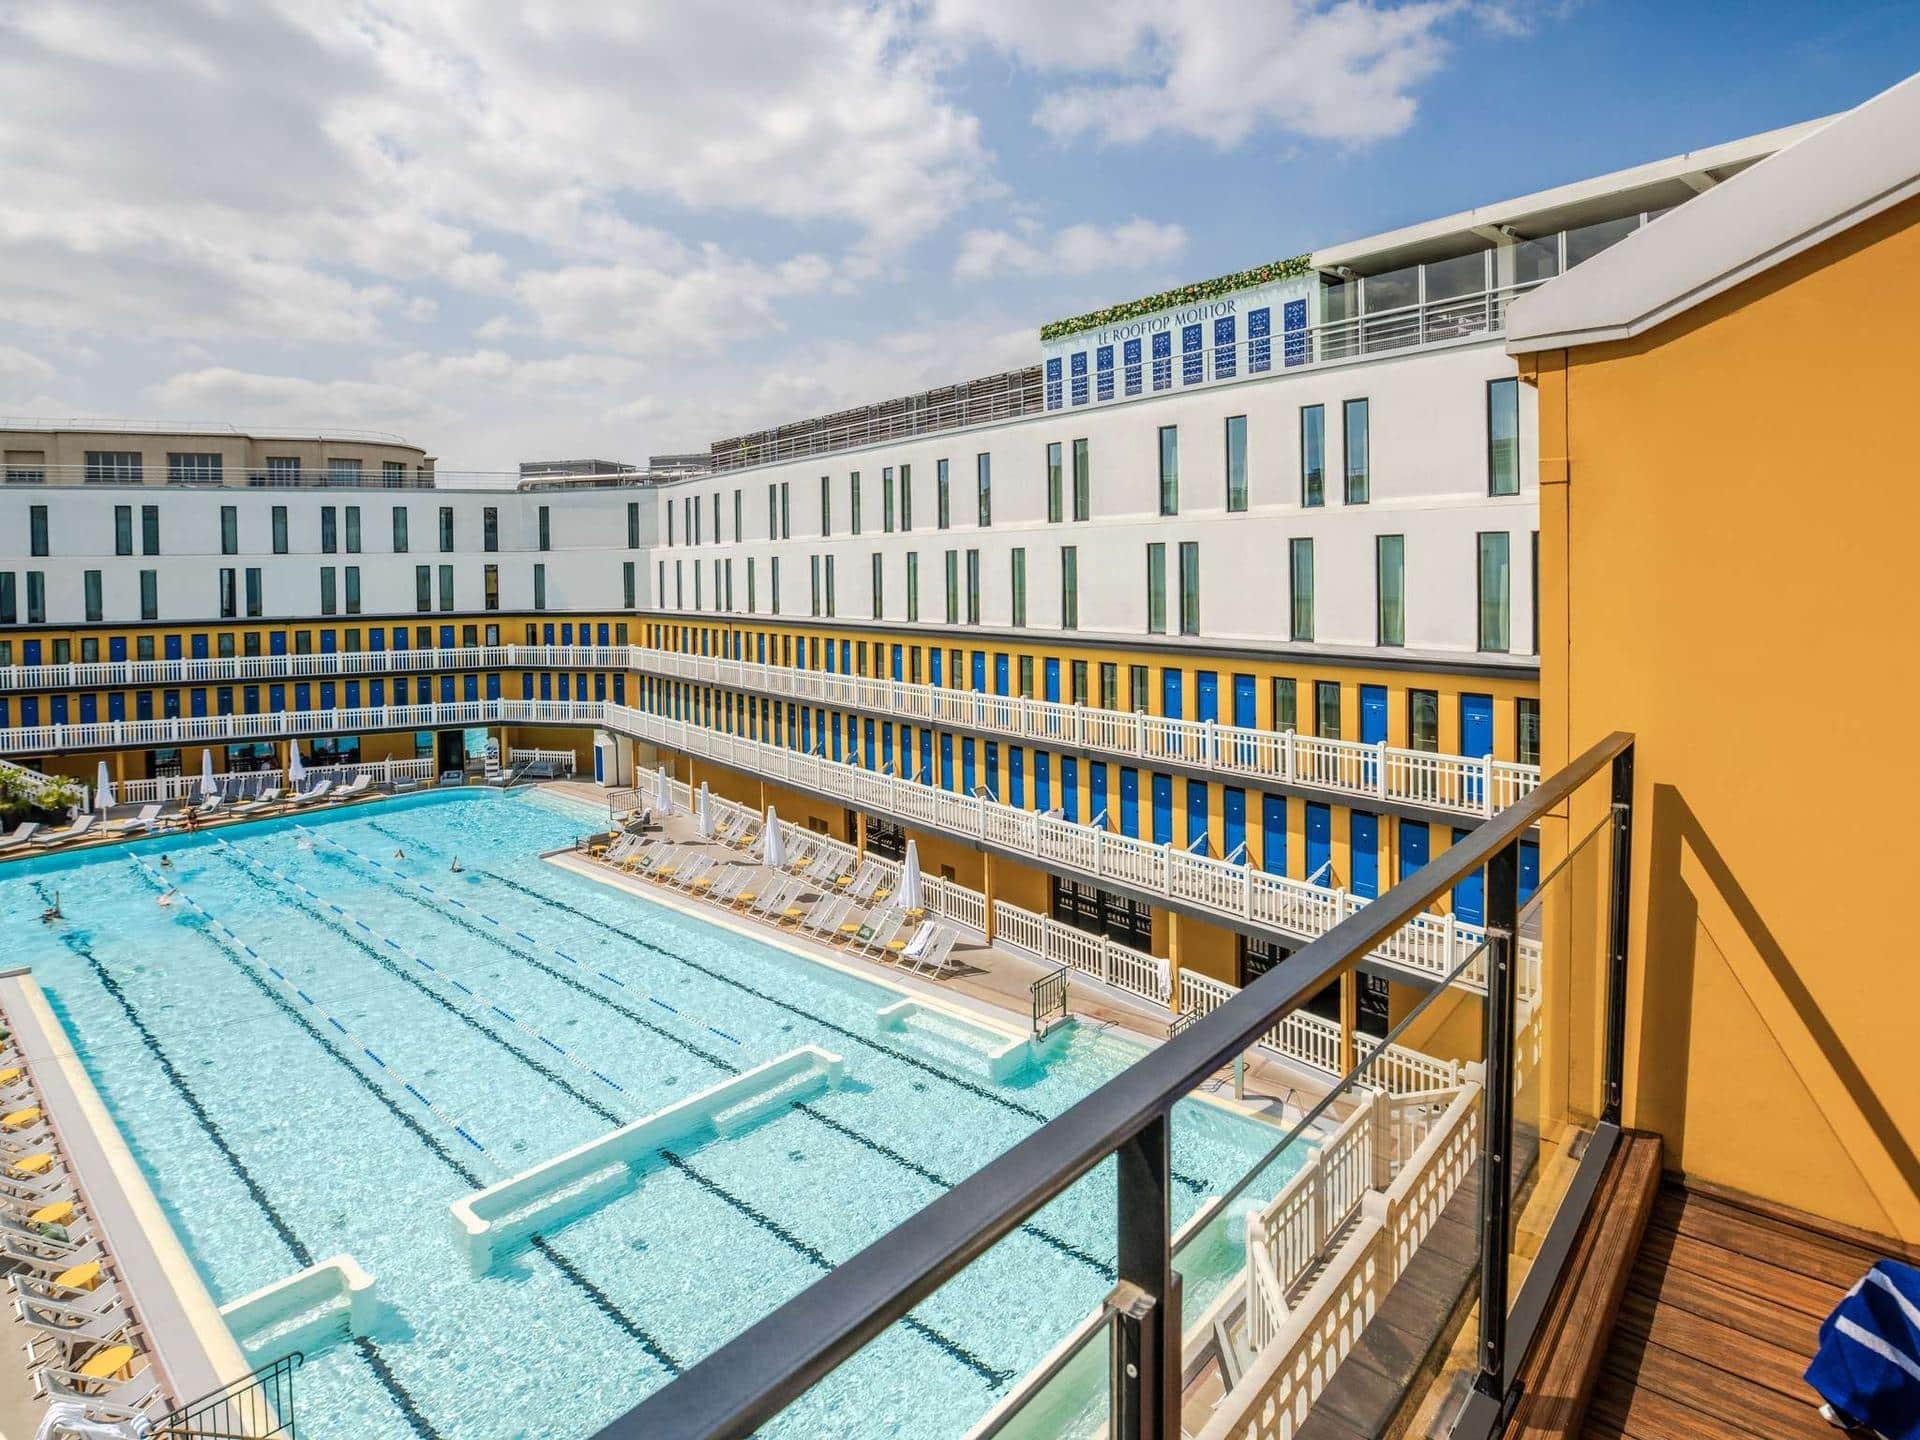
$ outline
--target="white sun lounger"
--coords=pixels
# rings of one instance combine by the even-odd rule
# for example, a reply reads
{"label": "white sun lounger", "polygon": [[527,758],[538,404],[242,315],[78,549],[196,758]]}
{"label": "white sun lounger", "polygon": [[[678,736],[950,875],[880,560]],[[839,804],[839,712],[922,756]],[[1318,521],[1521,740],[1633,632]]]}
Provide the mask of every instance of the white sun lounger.
{"label": "white sun lounger", "polygon": [[235,807],[236,813],[250,813],[273,807],[280,803],[283,792],[280,786],[270,786],[252,799],[243,802]]}
{"label": "white sun lounger", "polygon": [[66,827],[60,830],[37,834],[29,843],[35,847],[49,846],[78,838],[90,833],[98,817],[92,811],[79,816]]}
{"label": "white sun lounger", "polygon": [[337,800],[357,797],[370,791],[372,784],[371,775],[362,773],[337,791],[333,798]]}
{"label": "white sun lounger", "polygon": [[131,1420],[147,1415],[160,1392],[157,1372],[149,1366],[125,1381],[101,1380],[58,1367],[48,1367],[35,1372],[36,1393],[49,1402],[70,1401],[84,1405],[90,1417],[106,1421]]}
{"label": "white sun lounger", "polygon": [[334,786],[330,780],[322,780],[309,790],[295,794],[289,801],[289,805],[305,805],[314,803],[327,798]]}
{"label": "white sun lounger", "polygon": [[146,804],[135,816],[122,818],[109,822],[103,829],[103,833],[124,834],[134,831],[152,828],[159,818],[162,808],[160,804]]}
{"label": "white sun lounger", "polygon": [[903,957],[902,966],[922,976],[936,977],[946,970],[947,960],[958,938],[956,931],[952,927],[942,926],[937,928],[933,938],[916,954],[909,954]]}
{"label": "white sun lounger", "polygon": [[894,961],[909,961],[921,953],[932,939],[937,926],[934,921],[924,921],[909,935],[903,929],[887,944],[882,958]]}
{"label": "white sun lounger", "polygon": [[0,837],[0,851],[27,844],[42,827],[40,822],[29,821],[20,823],[12,832]]}

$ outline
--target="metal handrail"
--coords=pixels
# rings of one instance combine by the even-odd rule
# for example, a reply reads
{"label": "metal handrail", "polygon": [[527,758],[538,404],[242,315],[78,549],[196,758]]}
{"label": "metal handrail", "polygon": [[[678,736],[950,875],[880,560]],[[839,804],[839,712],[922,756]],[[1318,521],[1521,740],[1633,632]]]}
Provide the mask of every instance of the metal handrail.
{"label": "metal handrail", "polygon": [[302,1352],[295,1350],[281,1356],[241,1378],[179,1406],[155,1419],[147,1433],[151,1440],[224,1440],[228,1437],[262,1440],[295,1435],[293,1373],[305,1360]]}
{"label": "metal handrail", "polygon": [[1167,1246],[1166,1216],[1128,1212],[1128,1183],[1138,1183],[1141,1160],[1164,1162],[1168,1115],[1173,1107],[1284,1018],[1468,875],[1511,848],[1595,774],[1631,748],[1633,736],[1617,731],[1586,751],[1524,799],[1477,827],[1467,837],[1190,1026],[711,1354],[598,1433],[602,1440],[746,1436],[766,1422],[1104,1160],[1121,1151],[1121,1272],[1139,1268],[1147,1218],[1159,1226],[1151,1245]]}

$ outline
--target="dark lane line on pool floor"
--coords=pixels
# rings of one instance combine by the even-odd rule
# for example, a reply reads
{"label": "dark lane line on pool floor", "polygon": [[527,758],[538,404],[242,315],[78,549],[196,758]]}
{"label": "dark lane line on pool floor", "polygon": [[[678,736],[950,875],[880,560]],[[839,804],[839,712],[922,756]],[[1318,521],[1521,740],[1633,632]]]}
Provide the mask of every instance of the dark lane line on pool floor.
{"label": "dark lane line on pool floor", "polygon": [[[361,1069],[358,1064],[235,956],[225,944],[190,923],[187,927],[209,944],[248,982],[340,1066],[392,1116],[463,1182],[477,1190],[491,1182],[469,1167],[444,1142],[377,1085]],[[681,1374],[683,1367],[640,1322],[624,1312],[562,1252],[536,1234],[537,1247],[584,1296],[673,1376]]]}
{"label": "dark lane line on pool floor", "polygon": [[[94,953],[84,931],[61,930],[60,943],[82,961],[134,1031],[148,1055],[154,1060],[172,1089],[258,1209],[299,1269],[311,1268],[316,1257],[267,1194],[119,984]],[[361,1336],[356,1345],[361,1358],[415,1433],[424,1440],[443,1440],[381,1355],[375,1341]],[[51,906],[51,893],[37,880],[34,887]]]}
{"label": "dark lane line on pool floor", "polygon": [[[913,1160],[888,1145],[803,1103],[793,1107],[804,1115],[942,1189],[952,1189],[956,1182]],[[380,883],[400,898],[417,905],[538,968],[566,981],[575,989],[583,988],[562,972],[553,972],[504,939],[434,905],[431,901],[415,895],[393,880],[383,878]],[[1090,1267],[1104,1279],[1111,1281],[1117,1273],[1113,1264],[1097,1257],[1078,1244],[1031,1221],[1021,1227],[1022,1231],[1066,1256]],[[741,1068],[664,1029],[589,989],[586,994],[730,1075],[739,1074]],[[339,852],[353,856],[356,853],[340,845]],[[888,1047],[876,1047],[889,1054],[895,1053]]]}
{"label": "dark lane line on pool floor", "polygon": [[[291,905],[367,954],[383,967],[417,988],[488,1039],[554,1084],[559,1090],[614,1127],[626,1123],[616,1111],[581,1092],[537,1060],[530,1058],[445,1000],[425,988],[413,977],[393,965],[348,929],[297,898],[269,889],[258,875],[228,854],[223,856],[231,866],[280,903]],[[812,1263],[819,1252],[683,1161],[662,1150],[661,1157],[755,1224],[762,1226]],[[1004,1382],[1004,1373],[986,1364],[956,1341],[928,1325],[909,1317],[903,1322],[950,1356],[995,1385]],[[478,930],[488,940],[518,955],[518,950]]]}

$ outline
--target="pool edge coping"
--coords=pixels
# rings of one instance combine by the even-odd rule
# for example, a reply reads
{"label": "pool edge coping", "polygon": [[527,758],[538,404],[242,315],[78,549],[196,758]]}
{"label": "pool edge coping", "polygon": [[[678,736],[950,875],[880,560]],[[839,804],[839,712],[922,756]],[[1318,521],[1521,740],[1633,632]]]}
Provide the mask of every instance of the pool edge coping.
{"label": "pool edge coping", "polygon": [[[4,1002],[69,1167],[88,1209],[98,1225],[117,1276],[130,1293],[150,1346],[150,1361],[161,1372],[176,1403],[186,1403],[247,1377],[253,1369],[230,1331],[60,1021],[28,965],[0,970],[0,1002]],[[26,1044],[29,1026],[37,1045],[31,1052]]]}

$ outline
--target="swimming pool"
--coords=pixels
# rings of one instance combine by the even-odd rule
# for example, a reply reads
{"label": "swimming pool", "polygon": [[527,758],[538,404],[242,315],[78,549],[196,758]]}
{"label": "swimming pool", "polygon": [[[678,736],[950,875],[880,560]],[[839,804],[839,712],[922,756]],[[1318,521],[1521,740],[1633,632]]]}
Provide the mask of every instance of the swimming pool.
{"label": "swimming pool", "polygon": [[[377,1277],[384,1315],[371,1334],[311,1349],[300,1378],[302,1430],[314,1437],[491,1437],[588,1434],[1121,1069],[1141,1052],[1130,1040],[1073,1027],[1046,1055],[997,1080],[963,1027],[881,1028],[875,1014],[900,993],[546,864],[538,858],[592,824],[596,811],[535,793],[438,792],[339,812],[0,866],[0,922],[43,987],[215,1300],[224,1303],[340,1252]],[[960,1436],[1112,1288],[1112,1180],[1105,1168],[1056,1201],[768,1429],[782,1436]],[[463,1252],[447,1207],[478,1189],[807,1044],[842,1056],[845,1077],[718,1136],[664,1144],[580,1213],[550,1216],[476,1273]],[[1176,1224],[1247,1169],[1278,1132],[1223,1107],[1195,1101],[1175,1112]],[[1190,1317],[1226,1282],[1238,1257],[1222,1253],[1186,1274]],[[47,928],[36,917],[56,890],[67,921]],[[192,904],[155,903],[171,882]]]}

